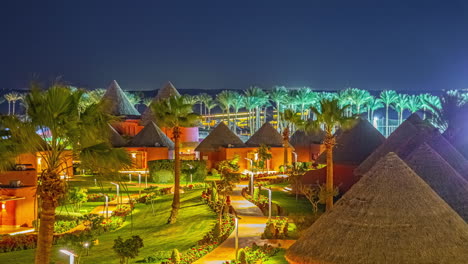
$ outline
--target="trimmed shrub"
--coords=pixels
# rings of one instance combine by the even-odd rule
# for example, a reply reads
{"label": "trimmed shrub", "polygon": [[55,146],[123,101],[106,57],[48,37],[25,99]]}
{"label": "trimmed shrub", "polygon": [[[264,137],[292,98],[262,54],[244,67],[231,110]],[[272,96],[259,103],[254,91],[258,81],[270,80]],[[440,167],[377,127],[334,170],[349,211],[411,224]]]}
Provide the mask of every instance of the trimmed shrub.
{"label": "trimmed shrub", "polygon": [[[174,183],[174,160],[155,160],[148,162],[150,180],[156,183]],[[205,180],[207,173],[206,165],[206,161],[200,160],[182,160],[181,163],[181,177],[182,181],[189,181],[190,177],[191,173],[193,182],[202,182]],[[191,165],[192,169],[189,169]]]}
{"label": "trimmed shrub", "polygon": [[247,259],[246,253],[244,249],[240,249],[238,253],[238,257],[237,258],[239,263],[242,264],[248,264]]}
{"label": "trimmed shrub", "polygon": [[179,264],[180,262],[180,254],[178,250],[176,249],[175,248],[172,252],[171,259],[173,264]]}

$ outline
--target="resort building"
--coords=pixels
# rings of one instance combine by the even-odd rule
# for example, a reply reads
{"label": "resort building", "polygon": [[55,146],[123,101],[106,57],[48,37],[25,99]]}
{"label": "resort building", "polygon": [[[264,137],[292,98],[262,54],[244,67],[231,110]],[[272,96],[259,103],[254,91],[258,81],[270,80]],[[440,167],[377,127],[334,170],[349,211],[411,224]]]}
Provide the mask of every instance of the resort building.
{"label": "resort building", "polygon": [[[354,174],[354,170],[385,141],[384,137],[374,126],[364,119],[358,119],[357,123],[349,130],[341,131],[337,131],[338,136],[337,137],[336,144],[333,150],[333,160],[334,184],[339,187],[341,193],[346,192],[358,179]],[[308,184],[324,183],[326,180],[326,166],[319,169],[308,171],[303,177],[303,183]],[[317,160],[317,163],[322,164],[326,164],[326,154],[324,151]]]}
{"label": "resort building", "polygon": [[323,215],[310,227],[303,234],[287,251],[286,258],[291,264],[315,264],[319,263],[336,264],[393,263],[437,263],[442,264],[465,263],[468,258],[468,224],[441,198],[435,193],[427,183],[423,180],[394,153],[389,153],[379,161],[341,198],[330,212]]}
{"label": "resort building", "polygon": [[294,132],[289,141],[292,146],[294,147],[294,151],[293,155],[297,155],[297,162],[308,162],[315,161],[324,150],[323,141],[326,133],[322,130],[308,132],[308,133],[301,130],[298,130]]}

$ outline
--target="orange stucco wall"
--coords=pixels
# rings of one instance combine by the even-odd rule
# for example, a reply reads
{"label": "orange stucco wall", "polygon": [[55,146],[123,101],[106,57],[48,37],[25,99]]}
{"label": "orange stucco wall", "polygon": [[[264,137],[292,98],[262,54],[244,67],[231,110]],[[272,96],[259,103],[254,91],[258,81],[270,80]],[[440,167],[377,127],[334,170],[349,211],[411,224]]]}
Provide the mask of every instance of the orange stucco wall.
{"label": "orange stucco wall", "polygon": [[[63,175],[64,171],[68,176],[73,176],[73,154],[71,150],[68,150],[63,152],[63,154],[61,158],[65,160],[65,162],[62,166],[61,170]],[[37,173],[40,173],[47,168],[47,163],[43,160],[42,155],[47,155],[43,153],[45,152],[38,152],[36,157]]]}
{"label": "orange stucco wall", "polygon": [[[232,159],[238,154],[240,158],[239,163],[239,171],[243,171],[250,168],[250,162],[246,158],[254,159],[253,153],[259,148],[249,147],[245,148],[220,148],[218,151],[205,153],[200,153],[201,159],[206,160],[208,168],[215,168],[218,162],[228,159]],[[270,149],[272,155],[272,159],[268,161],[267,165],[269,170],[274,170],[278,171],[280,166],[284,164],[284,148],[280,147],[274,147]],[[292,160],[292,150],[290,147],[288,150],[288,160],[290,164]]]}
{"label": "orange stucco wall", "polygon": [[144,127],[139,125],[140,121],[141,120],[133,119],[129,119],[122,121],[113,123],[112,125],[116,131],[120,133],[122,135],[134,136],[140,132],[143,128]]}
{"label": "orange stucco wall", "polygon": [[0,207],[1,213],[1,217],[0,221],[1,225],[5,225],[22,226],[32,227],[32,223],[35,218],[36,211],[35,200],[34,198],[36,190],[36,187],[24,187],[20,188],[6,188],[0,189],[0,194],[5,195],[23,197],[26,199],[10,201],[5,202],[5,208]]}
{"label": "orange stucco wall", "polygon": [[37,185],[37,174],[35,170],[27,170],[25,171],[9,171],[0,173],[0,184],[3,185],[9,185],[9,184],[11,180],[20,180],[23,185],[29,185],[33,186]]}
{"label": "orange stucco wall", "polygon": [[[354,175],[354,171],[357,165],[348,165],[334,164],[333,169],[334,173],[333,174],[334,181],[334,185],[339,187],[340,194],[342,194],[349,190],[357,181],[359,179]],[[322,184],[326,182],[326,167],[320,168],[322,169],[308,171],[302,178],[303,183],[308,184],[314,184],[318,183]]]}
{"label": "orange stucco wall", "polygon": [[297,153],[298,157],[298,162],[310,162],[315,160],[324,150],[324,146],[320,144],[312,144],[309,146],[295,146],[295,152]]}
{"label": "orange stucco wall", "polygon": [[153,160],[169,159],[169,151],[167,147],[148,147],[144,148],[142,147],[140,148],[136,147],[130,148],[129,147],[125,148],[125,150],[130,153],[132,159],[134,163],[133,169],[143,169],[147,168],[147,162]]}

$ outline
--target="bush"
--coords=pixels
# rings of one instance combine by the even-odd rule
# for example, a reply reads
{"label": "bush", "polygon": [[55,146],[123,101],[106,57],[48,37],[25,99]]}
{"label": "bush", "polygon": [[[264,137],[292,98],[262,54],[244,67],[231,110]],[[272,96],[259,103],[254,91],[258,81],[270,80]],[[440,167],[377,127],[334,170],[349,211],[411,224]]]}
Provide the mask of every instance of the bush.
{"label": "bush", "polygon": [[[150,178],[153,182],[158,183],[174,183],[174,174],[173,176],[174,168],[174,160],[154,160],[148,162],[149,172]],[[194,182],[202,182],[205,180],[207,172],[206,166],[206,162],[202,160],[182,160],[181,163],[182,172],[181,179],[185,179],[186,182],[190,178],[190,174],[192,174],[192,178]],[[193,169],[188,169],[191,165]]]}
{"label": "bush", "polygon": [[78,220],[65,221],[63,220],[59,220],[54,223],[54,233],[60,234],[68,231],[78,226],[79,222]]}
{"label": "bush", "polygon": [[35,248],[37,244],[37,235],[35,234],[26,234],[24,235],[17,235],[13,236],[7,235],[0,236],[0,252],[8,252]]}
{"label": "bush", "polygon": [[143,241],[139,236],[133,236],[130,238],[125,240],[125,241],[120,237],[114,240],[114,246],[112,247],[119,257],[120,259],[120,263],[123,264],[128,263],[128,259],[132,259],[139,255],[139,249],[143,247],[144,246]]}
{"label": "bush", "polygon": [[238,253],[238,257],[237,258],[239,263],[242,264],[248,264],[247,260],[246,251],[245,253],[244,249],[240,249]]}
{"label": "bush", "polygon": [[176,249],[175,248],[172,252],[171,259],[173,264],[180,264],[180,254],[178,250]]}
{"label": "bush", "polygon": [[102,228],[103,226],[104,231],[113,231],[119,228],[123,225],[124,221],[123,218],[119,217],[112,217],[107,220],[103,220],[101,224]]}
{"label": "bush", "polygon": [[116,207],[116,209],[112,212],[112,216],[115,216],[124,217],[130,214],[130,213],[133,209],[133,205],[131,204],[121,204]]}

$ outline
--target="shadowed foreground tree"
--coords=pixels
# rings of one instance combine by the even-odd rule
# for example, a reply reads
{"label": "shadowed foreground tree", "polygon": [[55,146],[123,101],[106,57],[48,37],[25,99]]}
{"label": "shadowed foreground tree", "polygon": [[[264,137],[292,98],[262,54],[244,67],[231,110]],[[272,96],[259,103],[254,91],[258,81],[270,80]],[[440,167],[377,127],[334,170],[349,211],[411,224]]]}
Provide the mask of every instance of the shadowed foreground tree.
{"label": "shadowed foreground tree", "polygon": [[328,212],[333,206],[334,189],[333,182],[333,149],[336,144],[336,138],[334,134],[335,130],[340,129],[344,130],[350,128],[356,120],[356,116],[351,116],[347,117],[346,114],[350,105],[340,106],[339,99],[325,100],[320,101],[320,108],[311,107],[311,111],[315,114],[317,120],[309,120],[305,125],[305,131],[317,130],[322,127],[326,134],[325,137],[324,142],[326,154],[327,165],[326,188],[326,208]]}
{"label": "shadowed foreground tree", "polygon": [[[35,260],[35,264],[49,264],[53,239],[55,216],[55,211],[59,201],[65,194],[65,183],[60,177],[61,173],[67,170],[67,160],[74,157],[81,159],[81,154],[91,155],[105,162],[126,164],[130,159],[124,150],[113,149],[108,141],[110,137],[102,131],[108,131],[108,122],[113,118],[104,111],[108,108],[107,102],[92,104],[85,108],[79,107],[84,93],[80,90],[73,90],[60,84],[56,84],[44,92],[35,85],[25,99],[28,105],[27,114],[28,118],[20,120],[14,116],[3,117],[1,121],[2,129],[0,143],[1,156],[0,161],[1,168],[5,170],[10,168],[14,165],[15,159],[20,153],[31,153],[40,155],[45,168],[40,173],[37,194],[39,196],[40,216],[38,239]],[[110,160],[116,157],[123,158],[120,162]],[[83,158],[82,162],[86,162],[87,158]]]}
{"label": "shadowed foreground tree", "polygon": [[200,121],[200,116],[193,112],[193,104],[187,104],[183,97],[179,96],[172,96],[172,97],[162,100],[156,102],[151,105],[157,124],[161,127],[167,128],[171,130],[175,146],[174,149],[174,193],[171,214],[168,220],[169,225],[175,223],[177,219],[178,211],[180,207],[180,176],[181,172],[180,151],[180,145],[181,127],[193,127],[198,125]]}

